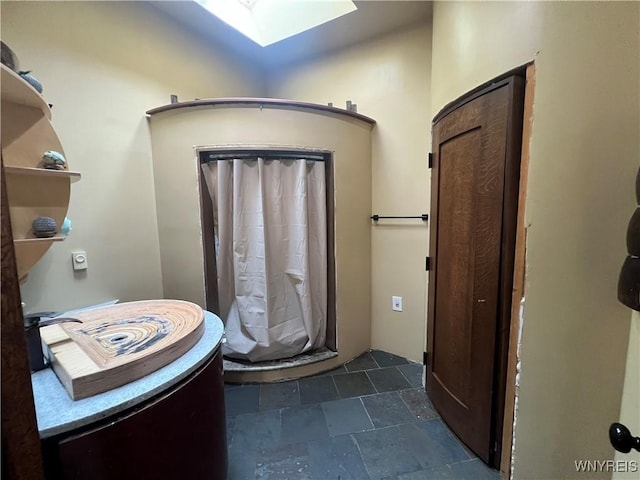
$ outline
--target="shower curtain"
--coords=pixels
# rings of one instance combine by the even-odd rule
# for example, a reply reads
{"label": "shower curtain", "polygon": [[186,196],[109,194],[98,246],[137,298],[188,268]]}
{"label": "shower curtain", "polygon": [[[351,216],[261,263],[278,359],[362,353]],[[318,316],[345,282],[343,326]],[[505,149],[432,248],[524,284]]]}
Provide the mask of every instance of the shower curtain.
{"label": "shower curtain", "polygon": [[266,159],[258,157],[213,161],[201,165],[213,203],[220,314],[225,324],[226,342],[223,346],[223,355],[255,362],[288,358],[324,345],[326,336],[327,296],[326,188],[324,162],[303,159]]}

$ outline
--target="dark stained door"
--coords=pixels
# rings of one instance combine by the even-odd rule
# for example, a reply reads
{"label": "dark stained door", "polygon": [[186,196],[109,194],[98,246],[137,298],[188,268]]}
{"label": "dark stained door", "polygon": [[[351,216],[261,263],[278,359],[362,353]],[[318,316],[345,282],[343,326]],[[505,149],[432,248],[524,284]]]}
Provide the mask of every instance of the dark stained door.
{"label": "dark stained door", "polygon": [[499,462],[512,282],[522,123],[523,78],[511,77],[464,97],[436,117],[433,128],[432,215],[430,250],[432,267],[429,275],[427,393],[443,419],[465,444],[487,463],[497,467]]}

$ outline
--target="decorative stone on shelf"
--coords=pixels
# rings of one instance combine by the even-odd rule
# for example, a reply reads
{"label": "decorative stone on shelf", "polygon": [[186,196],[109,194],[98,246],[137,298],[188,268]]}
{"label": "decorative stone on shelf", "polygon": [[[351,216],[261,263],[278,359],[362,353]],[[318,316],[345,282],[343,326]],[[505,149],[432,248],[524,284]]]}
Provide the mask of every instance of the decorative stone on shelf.
{"label": "decorative stone on shelf", "polygon": [[66,160],[63,154],[56,151],[51,150],[45,152],[42,157],[43,163],[44,168],[60,170],[64,170],[66,166]]}
{"label": "decorative stone on shelf", "polygon": [[31,76],[30,71],[19,71],[19,75],[28,83],[39,93],[42,94],[43,90],[43,87],[40,81],[32,75]]}
{"label": "decorative stone on shelf", "polygon": [[72,228],[72,224],[71,220],[67,217],[65,217],[60,229],[60,234],[64,236],[68,236]]}
{"label": "decorative stone on shelf", "polygon": [[49,238],[54,236],[57,230],[57,224],[54,218],[42,216],[35,219],[32,223],[32,228],[34,233],[36,237],[41,238]]}

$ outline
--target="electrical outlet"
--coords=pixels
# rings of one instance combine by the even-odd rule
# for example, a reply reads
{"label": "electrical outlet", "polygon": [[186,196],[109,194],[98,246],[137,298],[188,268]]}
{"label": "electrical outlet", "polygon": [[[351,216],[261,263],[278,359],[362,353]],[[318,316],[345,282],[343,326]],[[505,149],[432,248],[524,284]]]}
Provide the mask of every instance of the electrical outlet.
{"label": "electrical outlet", "polygon": [[392,296],[392,310],[401,312],[403,310],[402,305],[402,297],[398,296]]}

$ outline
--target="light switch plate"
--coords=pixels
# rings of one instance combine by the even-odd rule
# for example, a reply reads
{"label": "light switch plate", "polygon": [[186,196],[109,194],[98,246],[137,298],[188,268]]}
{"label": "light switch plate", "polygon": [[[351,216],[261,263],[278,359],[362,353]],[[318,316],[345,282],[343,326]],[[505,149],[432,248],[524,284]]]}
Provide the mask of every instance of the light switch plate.
{"label": "light switch plate", "polygon": [[72,262],[74,271],[79,271],[88,269],[88,264],[87,255],[85,251],[77,251],[72,253]]}

